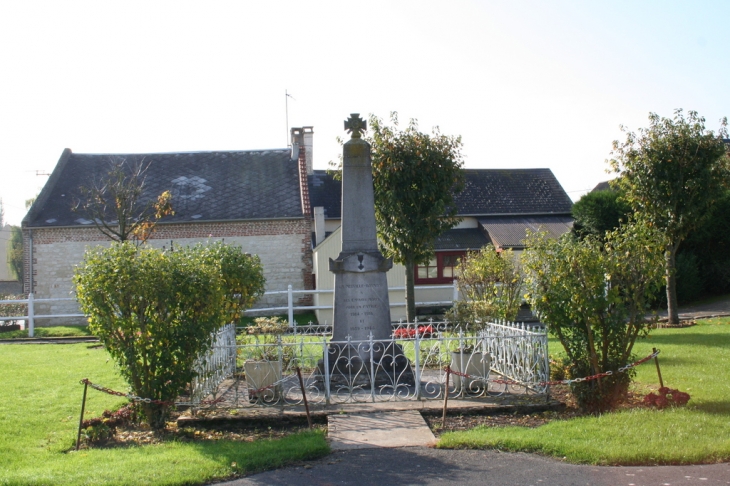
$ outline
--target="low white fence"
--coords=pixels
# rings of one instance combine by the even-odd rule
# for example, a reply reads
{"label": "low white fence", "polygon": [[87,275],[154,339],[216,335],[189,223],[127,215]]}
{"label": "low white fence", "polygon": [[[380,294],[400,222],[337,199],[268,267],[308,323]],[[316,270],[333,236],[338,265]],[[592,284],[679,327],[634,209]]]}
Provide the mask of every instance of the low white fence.
{"label": "low white fence", "polygon": [[[0,321],[25,321],[30,337],[34,337],[35,319],[62,318],[82,318],[87,316],[79,313],[57,314],[37,314],[34,305],[77,300],[73,298],[35,299],[34,294],[30,293],[27,299],[13,300],[0,300],[0,305],[7,304],[27,304],[27,315],[6,317],[0,317]],[[252,314],[268,313],[279,314],[287,313],[290,327],[295,327],[294,311],[313,311],[319,309],[332,309],[333,305],[321,306],[302,306],[294,305],[294,296],[321,294],[332,294],[335,290],[293,290],[290,284],[287,290],[266,292],[263,296],[280,295],[287,294],[287,306],[249,309],[245,313]],[[440,286],[417,286],[416,289],[452,289],[452,300],[429,302],[416,302],[416,306],[420,307],[429,306],[445,306],[452,305],[454,301],[458,300],[458,289],[456,285],[444,285]],[[391,303],[389,307],[403,307],[406,303]],[[391,287],[388,291],[396,291],[405,290],[405,287]]]}
{"label": "low white fence", "polygon": [[[242,408],[254,406],[302,406],[304,398],[297,374],[297,367],[302,371],[307,401],[314,406],[338,403],[425,400],[442,400],[445,392],[452,398],[498,397],[507,394],[548,394],[549,364],[546,327],[502,322],[488,323],[475,326],[456,326],[446,322],[425,321],[420,323],[394,325],[391,337],[385,340],[350,340],[336,342],[331,340],[331,327],[299,326],[288,333],[277,335],[239,334],[233,347],[230,343],[212,350],[210,354],[229,360],[224,364],[217,358],[207,360],[200,370],[202,381],[215,376],[219,386],[215,391],[194,392],[184,402],[199,407],[206,397],[220,408]],[[236,370],[223,379],[222,368]],[[446,387],[446,367],[451,369],[451,379]]]}

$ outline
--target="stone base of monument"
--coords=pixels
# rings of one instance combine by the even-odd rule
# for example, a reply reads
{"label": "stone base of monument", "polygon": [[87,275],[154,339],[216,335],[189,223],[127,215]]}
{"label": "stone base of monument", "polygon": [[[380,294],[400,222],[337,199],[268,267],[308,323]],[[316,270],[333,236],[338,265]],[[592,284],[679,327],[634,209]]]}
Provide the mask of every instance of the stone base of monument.
{"label": "stone base of monument", "polygon": [[[330,344],[328,348],[328,356],[327,363],[329,367],[330,387],[371,387],[371,376],[374,376],[374,383],[376,387],[401,385],[410,386],[415,386],[415,378],[410,362],[404,354],[401,346],[395,343],[391,343],[384,349],[374,350],[371,359],[369,350],[357,349],[351,345]],[[318,363],[318,371],[320,375],[325,376],[325,360],[321,359]]]}

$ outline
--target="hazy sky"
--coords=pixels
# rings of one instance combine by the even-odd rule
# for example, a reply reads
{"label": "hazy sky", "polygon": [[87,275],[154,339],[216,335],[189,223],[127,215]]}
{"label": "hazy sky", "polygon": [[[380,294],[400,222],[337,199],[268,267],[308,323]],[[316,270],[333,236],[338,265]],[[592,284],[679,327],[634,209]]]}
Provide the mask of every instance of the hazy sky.
{"label": "hazy sky", "polygon": [[730,114],[730,65],[728,61],[730,1],[438,1],[331,1],[141,2],[0,0],[0,193],[8,222],[18,225],[25,213],[24,200],[37,194],[51,171],[66,146],[78,153],[115,153],[261,149],[286,147],[285,89],[289,91],[289,126],[313,126],[315,168],[323,168],[340,153],[335,137],[344,134],[343,122],[351,111],[385,117],[398,110],[402,124],[415,117],[424,132],[438,124],[443,133],[463,136],[466,168],[551,168],[573,200],[609,176],[605,172],[613,140],[623,137],[618,127],[622,124],[634,130],[647,125],[649,111],[670,117],[675,108],[697,111],[706,118],[709,129],[718,130],[720,117]]}

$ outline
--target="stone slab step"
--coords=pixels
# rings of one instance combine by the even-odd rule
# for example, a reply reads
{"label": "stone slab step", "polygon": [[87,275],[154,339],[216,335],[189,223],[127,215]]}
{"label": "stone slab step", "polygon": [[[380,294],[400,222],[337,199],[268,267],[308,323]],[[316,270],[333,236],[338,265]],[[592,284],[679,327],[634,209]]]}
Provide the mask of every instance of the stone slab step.
{"label": "stone slab step", "polygon": [[407,411],[363,413],[359,414],[334,414],[328,415],[328,439],[333,450],[359,449],[365,448],[420,446],[428,446],[435,443],[436,439],[419,412],[414,410]]}

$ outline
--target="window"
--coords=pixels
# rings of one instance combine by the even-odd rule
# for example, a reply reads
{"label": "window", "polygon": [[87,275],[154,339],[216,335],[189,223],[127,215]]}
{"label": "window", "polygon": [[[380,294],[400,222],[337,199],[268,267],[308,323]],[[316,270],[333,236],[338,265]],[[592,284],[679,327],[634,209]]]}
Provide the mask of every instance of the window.
{"label": "window", "polygon": [[455,276],[455,268],[458,264],[459,259],[464,256],[465,252],[438,252],[432,260],[424,265],[416,265],[415,270],[415,284],[422,284],[451,283]]}

